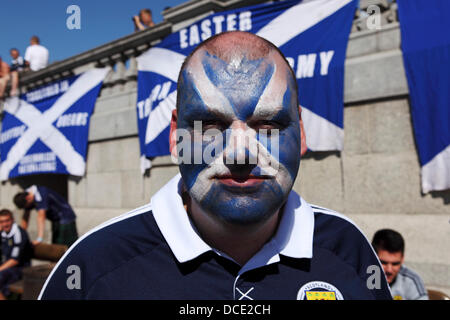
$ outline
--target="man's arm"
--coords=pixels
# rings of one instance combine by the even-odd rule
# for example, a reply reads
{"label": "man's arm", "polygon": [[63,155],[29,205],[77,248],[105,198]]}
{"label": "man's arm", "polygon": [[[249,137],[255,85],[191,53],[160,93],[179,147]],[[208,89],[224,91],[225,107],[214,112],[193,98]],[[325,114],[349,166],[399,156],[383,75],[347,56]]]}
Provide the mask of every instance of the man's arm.
{"label": "man's arm", "polygon": [[6,63],[2,63],[1,62],[0,67],[2,70],[2,74],[6,77],[8,76],[10,72],[10,68],[8,64]]}
{"label": "man's arm", "polygon": [[24,60],[24,64],[26,69],[29,69],[30,67],[30,62],[29,62],[31,58],[31,56],[29,48],[27,48],[25,53]]}
{"label": "man's arm", "polygon": [[145,29],[144,25],[141,22],[139,16],[135,16],[133,17],[135,26],[135,31],[140,31]]}
{"label": "man's arm", "polygon": [[31,210],[27,209],[25,209],[23,214],[20,226],[24,229],[27,230],[29,221],[30,213]]}
{"label": "man's arm", "polygon": [[18,260],[14,259],[10,259],[8,260],[0,266],[0,271],[2,271],[6,269],[11,268],[18,265],[19,264]]}
{"label": "man's arm", "polygon": [[45,228],[46,210],[44,209],[39,209],[37,213],[37,224],[38,236],[36,240],[34,241],[33,242],[34,245],[39,243],[42,242],[44,235]]}

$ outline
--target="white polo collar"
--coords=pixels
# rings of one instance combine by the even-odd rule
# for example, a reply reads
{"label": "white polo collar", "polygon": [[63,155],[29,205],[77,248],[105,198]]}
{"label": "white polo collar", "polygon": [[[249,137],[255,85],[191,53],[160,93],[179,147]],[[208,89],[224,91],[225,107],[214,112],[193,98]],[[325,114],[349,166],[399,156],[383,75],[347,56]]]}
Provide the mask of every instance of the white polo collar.
{"label": "white polo collar", "polygon": [[[211,250],[228,258],[204,242],[197,233],[183,205],[181,194],[181,175],[179,173],[173,178],[151,198],[151,206],[154,217],[158,226],[170,248],[177,259],[181,263],[192,260],[204,253]],[[279,261],[279,254],[293,258],[312,258],[314,221],[314,215],[310,205],[292,190],[288,197],[278,229],[274,237],[253,257],[247,263],[241,270],[241,272]]]}
{"label": "white polo collar", "polygon": [[4,231],[3,230],[1,234],[3,238],[10,238],[14,235],[19,231],[17,224],[14,222],[12,225],[11,229],[9,233],[7,233]]}

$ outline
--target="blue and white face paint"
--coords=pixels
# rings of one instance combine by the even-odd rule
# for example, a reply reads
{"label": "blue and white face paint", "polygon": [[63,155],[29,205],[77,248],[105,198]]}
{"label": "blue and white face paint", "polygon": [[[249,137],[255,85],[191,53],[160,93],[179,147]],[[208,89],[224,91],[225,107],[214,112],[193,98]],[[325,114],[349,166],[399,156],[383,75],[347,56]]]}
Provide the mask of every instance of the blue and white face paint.
{"label": "blue and white face paint", "polygon": [[[294,81],[286,63],[275,49],[265,57],[251,60],[243,53],[237,53],[226,61],[209,53],[204,49],[200,49],[192,57],[182,73],[178,86],[179,99],[177,129],[189,133],[193,138],[192,148],[194,152],[190,161],[185,161],[179,165],[183,181],[190,195],[206,213],[212,216],[233,224],[252,224],[264,222],[281,207],[290,192],[299,168],[301,144],[298,108]],[[210,161],[198,160],[195,154],[204,154],[206,150],[211,156]],[[209,132],[215,132],[215,138],[211,139]]]}

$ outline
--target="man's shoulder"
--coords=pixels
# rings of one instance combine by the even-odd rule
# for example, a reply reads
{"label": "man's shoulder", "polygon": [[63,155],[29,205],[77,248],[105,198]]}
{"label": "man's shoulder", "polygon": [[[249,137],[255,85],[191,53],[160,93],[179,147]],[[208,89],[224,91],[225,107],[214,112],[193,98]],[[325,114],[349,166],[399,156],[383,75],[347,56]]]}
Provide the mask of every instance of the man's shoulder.
{"label": "man's shoulder", "polygon": [[28,232],[25,229],[18,225],[18,229],[21,236],[21,240],[22,239],[26,241],[30,241],[29,240]]}
{"label": "man's shoulder", "polygon": [[95,251],[103,252],[108,251],[116,251],[117,248],[127,246],[136,249],[150,247],[156,244],[157,240],[161,240],[157,226],[154,220],[152,211],[150,205],[146,205],[109,220],[92,229],[79,239],[70,250],[75,254],[83,256],[84,254],[88,255]]}
{"label": "man's shoulder", "polygon": [[367,271],[360,268],[366,266],[375,265],[380,266],[379,261],[368,239],[357,225],[351,219],[340,213],[332,210],[314,205],[311,205],[314,215],[314,247],[326,250],[330,252],[346,263],[352,265],[358,273]]}
{"label": "man's shoulder", "polygon": [[333,210],[310,204],[311,207],[314,214],[315,224],[315,230],[316,240],[320,242],[330,239],[337,239],[344,240],[350,237],[355,238],[368,244],[368,241],[364,234],[354,221],[345,215]]}
{"label": "man's shoulder", "polygon": [[41,45],[37,45],[36,51],[37,51],[43,54],[47,54],[48,53],[48,49],[45,47]]}
{"label": "man's shoulder", "polygon": [[423,281],[419,274],[404,265],[403,264],[399,272],[399,275],[404,278],[404,281],[407,282],[413,283],[418,287],[422,287],[423,285]]}
{"label": "man's shoulder", "polygon": [[147,205],[112,219],[100,225],[88,232],[77,240],[69,249],[61,259],[48,278],[43,290],[42,289],[43,297],[51,299],[58,298],[54,295],[64,287],[68,268],[72,266],[78,266],[84,275],[83,280],[83,287],[88,289],[97,280],[111,272],[117,268],[139,256],[148,254],[155,248],[164,243],[164,239],[161,234],[154,219],[150,205]]}
{"label": "man's shoulder", "polygon": [[403,265],[402,266],[398,274],[393,288],[395,291],[399,291],[404,298],[408,300],[423,299],[427,299],[427,291],[425,287],[424,283],[421,277],[414,271],[410,269]]}

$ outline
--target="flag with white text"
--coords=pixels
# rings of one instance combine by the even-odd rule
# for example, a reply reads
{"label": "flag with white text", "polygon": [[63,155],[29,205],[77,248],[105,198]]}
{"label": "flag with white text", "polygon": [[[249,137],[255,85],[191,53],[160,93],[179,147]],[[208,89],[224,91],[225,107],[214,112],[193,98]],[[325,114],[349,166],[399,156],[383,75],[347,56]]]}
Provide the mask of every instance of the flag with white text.
{"label": "flag with white text", "polygon": [[213,14],[168,36],[160,43],[138,57],[138,89],[137,106],[138,126],[141,154],[141,165],[143,170],[148,167],[148,158],[169,154],[169,127],[172,111],[176,106],[176,91],[178,74],[182,63],[187,55],[201,42],[214,35],[227,31],[238,30],[254,33],[272,42],[283,52],[294,71],[299,87],[299,99],[302,110],[308,148],[314,151],[343,150],[343,105],[344,65],[349,34],[357,4],[357,0],[316,0],[314,1],[285,1],[259,5]]}
{"label": "flag with white text", "polygon": [[0,138],[0,180],[4,181],[10,178],[24,175],[50,173],[68,174],[78,176],[84,176],[88,136],[89,122],[104,79],[111,68],[97,68],[75,76],[57,81],[32,90],[18,97],[10,98],[6,100]]}

